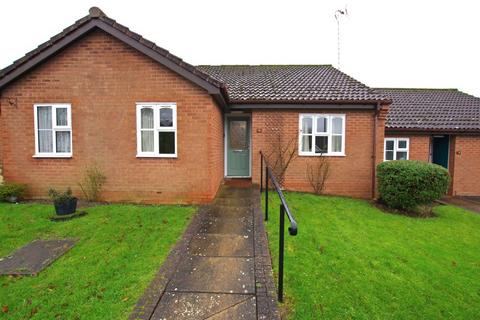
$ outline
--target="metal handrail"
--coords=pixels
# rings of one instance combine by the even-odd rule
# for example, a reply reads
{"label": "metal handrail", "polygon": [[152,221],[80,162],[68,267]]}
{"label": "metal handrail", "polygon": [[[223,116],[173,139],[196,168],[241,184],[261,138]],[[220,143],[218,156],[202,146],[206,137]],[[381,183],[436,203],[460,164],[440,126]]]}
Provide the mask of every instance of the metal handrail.
{"label": "metal handrail", "polygon": [[268,221],[268,213],[269,203],[268,199],[269,181],[270,179],[281,201],[280,207],[279,242],[279,264],[278,287],[278,301],[283,302],[283,280],[284,258],[284,242],[285,220],[285,213],[290,221],[289,233],[292,237],[298,234],[298,225],[288,206],[287,202],[278,182],[267,162],[262,151],[260,151],[261,160],[260,181],[260,192],[263,192],[263,171],[265,166],[266,171],[265,178],[265,220]]}

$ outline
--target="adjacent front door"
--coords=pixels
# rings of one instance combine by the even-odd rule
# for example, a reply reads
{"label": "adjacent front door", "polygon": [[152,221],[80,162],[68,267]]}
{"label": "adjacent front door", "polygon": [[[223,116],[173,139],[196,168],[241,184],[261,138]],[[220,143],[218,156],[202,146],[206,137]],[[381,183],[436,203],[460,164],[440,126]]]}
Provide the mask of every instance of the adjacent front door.
{"label": "adjacent front door", "polygon": [[245,117],[233,116],[231,117],[227,117],[226,138],[226,147],[227,151],[226,154],[227,160],[226,158],[227,177],[250,177],[250,117]]}
{"label": "adjacent front door", "polygon": [[449,135],[444,135],[442,136],[433,136],[432,141],[432,162],[436,164],[440,165],[448,169],[449,157],[449,151],[450,139]]}

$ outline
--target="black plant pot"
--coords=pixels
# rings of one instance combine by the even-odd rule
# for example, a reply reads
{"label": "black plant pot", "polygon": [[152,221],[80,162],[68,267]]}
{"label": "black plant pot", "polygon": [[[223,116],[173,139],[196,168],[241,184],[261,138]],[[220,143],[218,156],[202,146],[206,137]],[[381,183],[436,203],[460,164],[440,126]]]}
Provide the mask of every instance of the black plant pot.
{"label": "black plant pot", "polygon": [[67,215],[75,213],[77,205],[77,198],[73,198],[64,202],[58,203],[54,203],[55,210],[57,215]]}

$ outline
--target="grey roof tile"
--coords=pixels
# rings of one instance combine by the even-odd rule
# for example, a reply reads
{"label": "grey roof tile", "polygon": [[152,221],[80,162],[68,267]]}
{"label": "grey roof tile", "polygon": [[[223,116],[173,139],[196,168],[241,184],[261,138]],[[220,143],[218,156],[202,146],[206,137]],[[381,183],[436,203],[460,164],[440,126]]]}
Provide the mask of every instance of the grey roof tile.
{"label": "grey roof tile", "polygon": [[387,102],[388,98],[363,84],[330,65],[233,65],[211,66],[202,65],[196,67],[226,85],[230,103],[277,103],[284,102],[288,103],[343,102],[351,102],[355,103],[381,101]]}
{"label": "grey roof tile", "polygon": [[377,88],[377,90],[389,96],[393,101],[389,109],[386,125],[388,129],[425,130],[470,131],[480,131],[480,98],[464,93],[456,89],[417,89],[395,88]]}

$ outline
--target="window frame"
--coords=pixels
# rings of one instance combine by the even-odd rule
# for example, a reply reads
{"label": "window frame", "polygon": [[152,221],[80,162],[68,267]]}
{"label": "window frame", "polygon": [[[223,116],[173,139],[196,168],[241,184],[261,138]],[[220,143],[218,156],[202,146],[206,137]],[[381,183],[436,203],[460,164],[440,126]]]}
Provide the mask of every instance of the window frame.
{"label": "window frame", "polygon": [[[177,130],[177,104],[174,102],[154,102],[150,103],[146,102],[136,102],[137,144],[137,158],[177,158],[178,149]],[[143,152],[142,149],[141,131],[142,133],[141,122],[141,110],[145,108],[153,109],[154,125],[153,131],[154,131],[154,152]],[[174,143],[175,153],[159,153],[159,138],[158,136],[159,132],[174,132]],[[172,127],[160,127],[160,109],[172,109]],[[151,128],[146,130],[152,130]]]}
{"label": "window frame", "polygon": [[[346,156],[345,150],[346,150],[345,142],[346,122],[346,114],[335,114],[313,113],[303,113],[299,115],[299,126],[298,130],[299,134],[298,147],[298,152],[299,156],[337,156],[342,157]],[[315,153],[315,136],[327,136],[328,149],[327,153]],[[303,134],[302,129],[302,122],[305,117],[309,117],[312,118],[312,133]],[[327,132],[317,133],[317,117],[323,117],[327,118]],[[332,137],[341,135],[342,139],[342,145],[341,151],[337,152],[332,152]],[[312,151],[302,151],[302,136],[312,136]],[[332,130],[333,128],[333,118],[342,118],[342,134],[334,134]]]}
{"label": "window frame", "polygon": [[[37,103],[33,105],[34,114],[35,148],[34,158],[71,158],[73,155],[73,134],[72,125],[71,104],[67,103]],[[52,113],[52,148],[53,152],[39,152],[38,117],[38,107],[51,107]],[[56,132],[62,132],[60,131],[70,132],[70,152],[56,152]],[[57,126],[57,114],[56,110],[60,108],[67,108],[67,116],[68,126]]]}
{"label": "window frame", "polygon": [[[385,138],[384,139],[384,161],[397,161],[397,152],[406,152],[406,160],[409,160],[409,148],[410,144],[409,142],[410,138],[406,137],[387,137]],[[394,159],[390,160],[386,160],[387,148],[387,141],[392,141],[394,142],[394,146],[393,153]],[[406,148],[398,148],[398,145],[399,141],[406,141]],[[391,151],[393,150],[388,150]]]}

